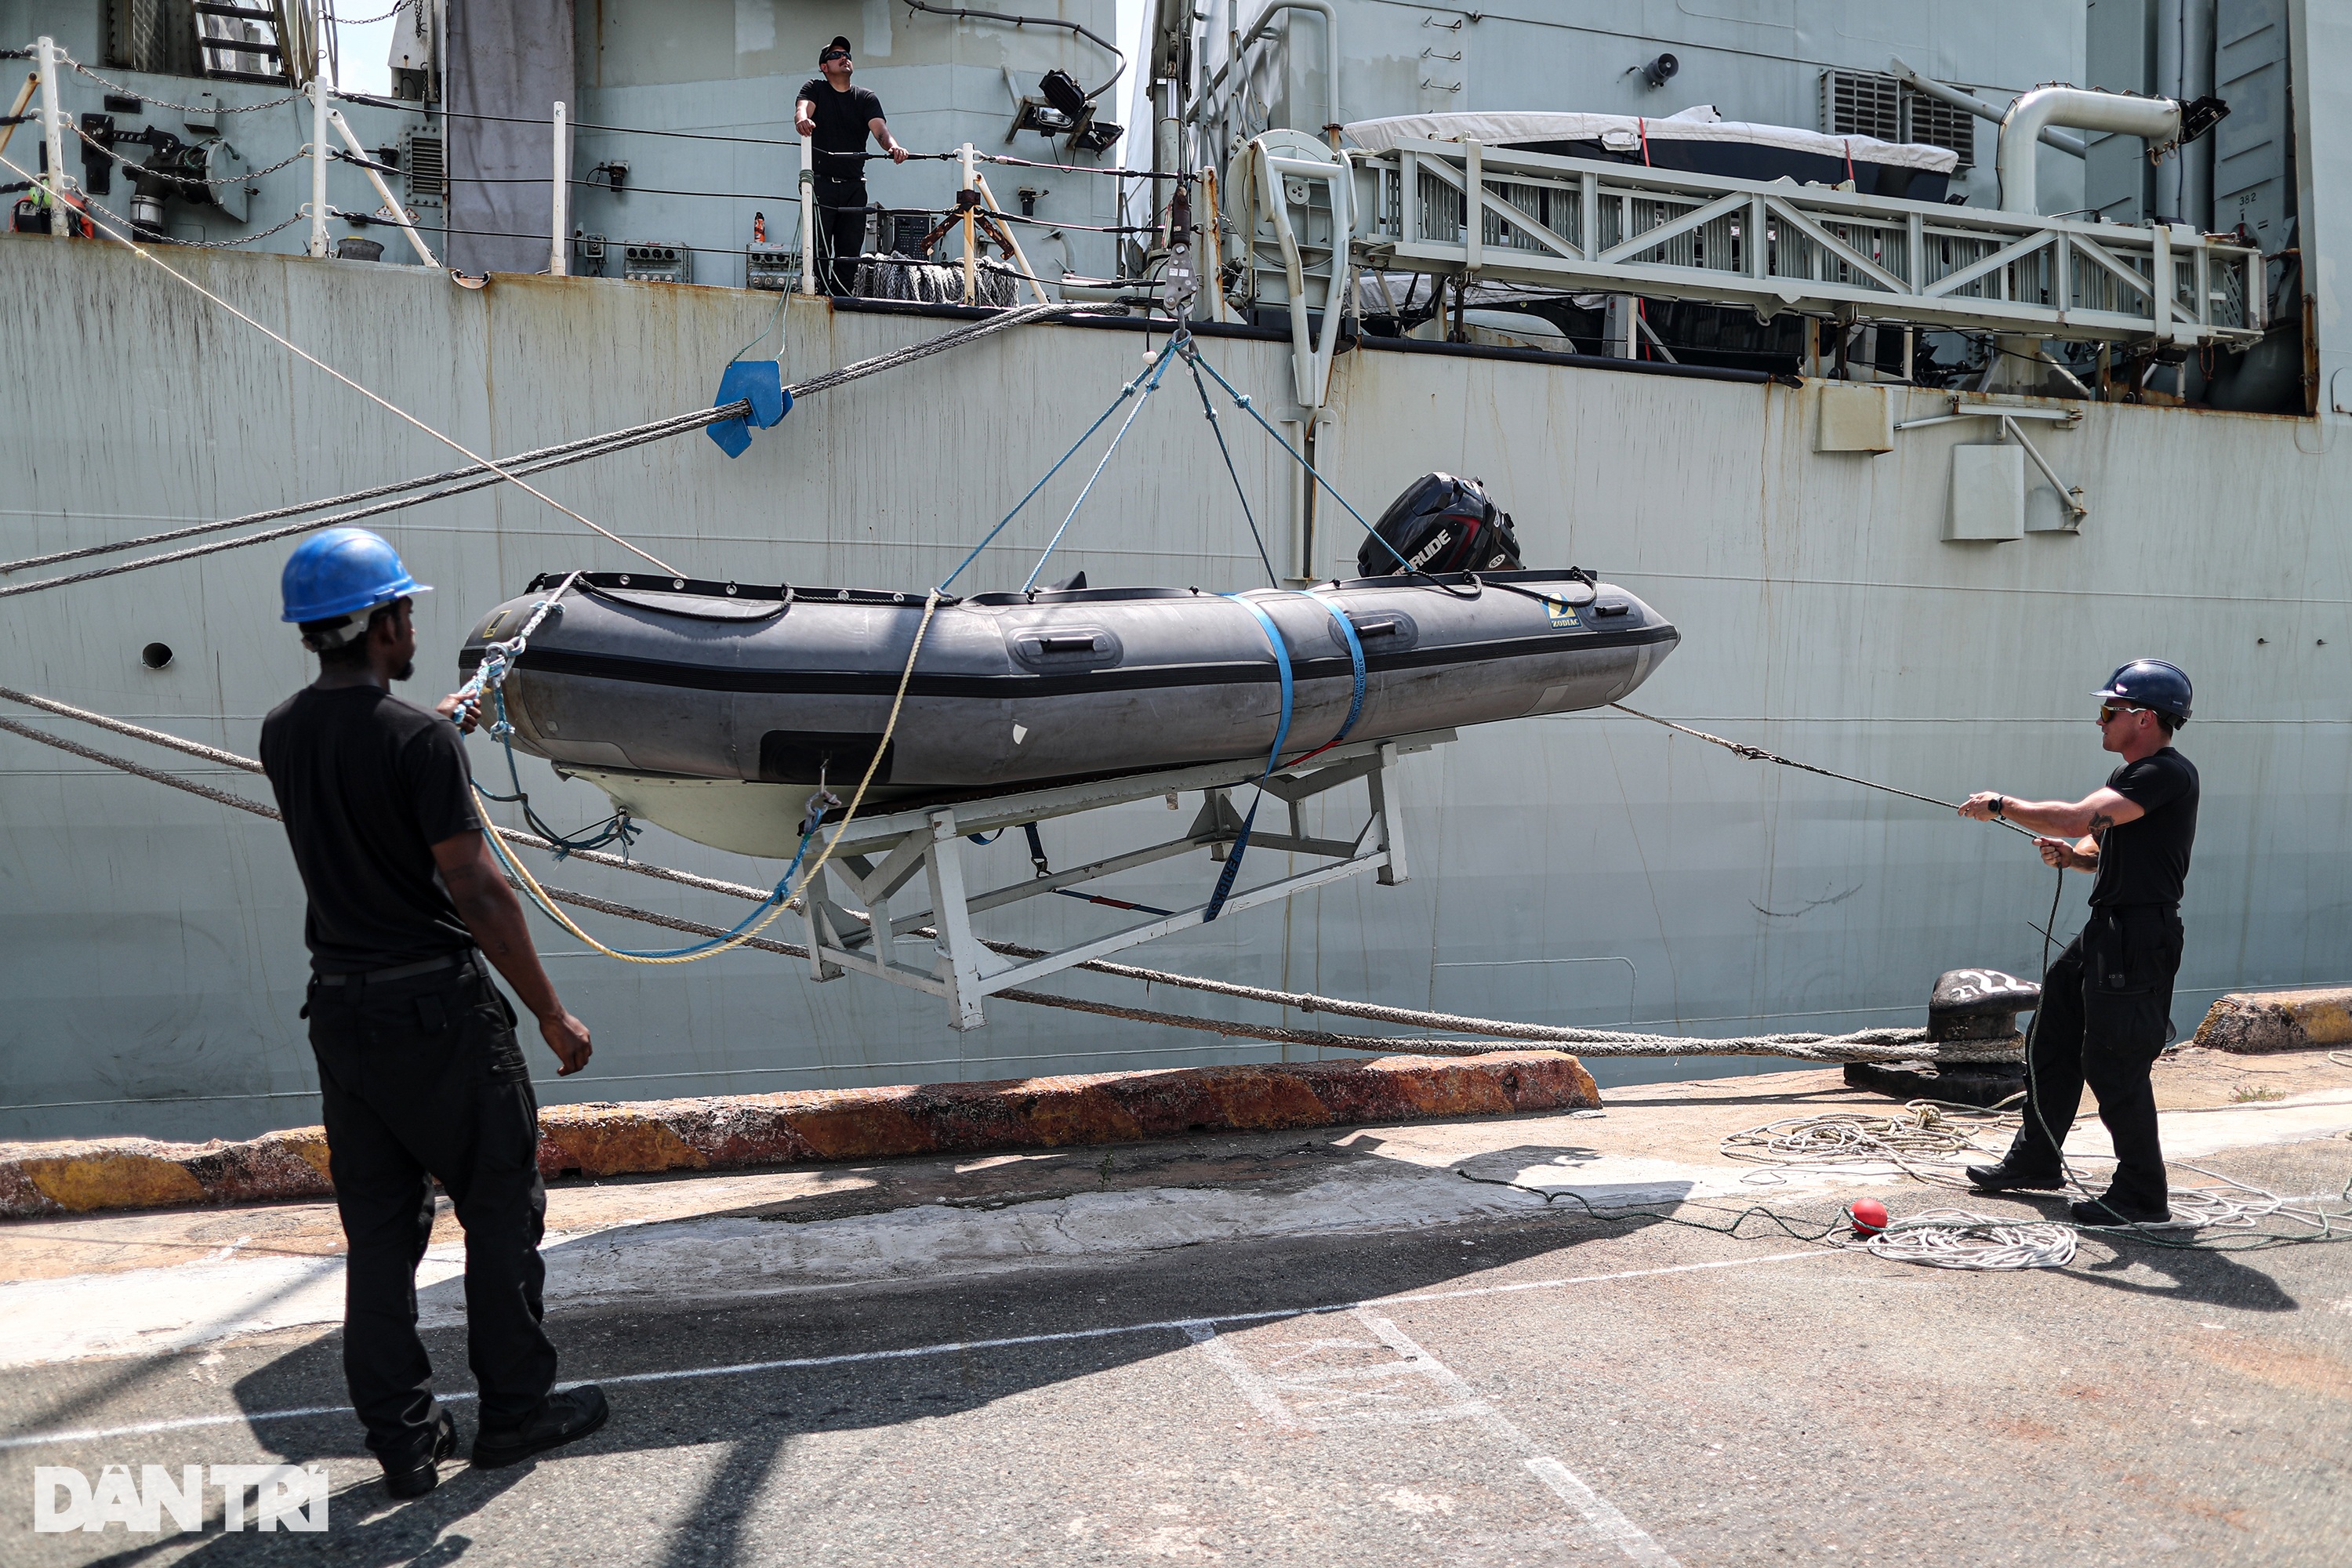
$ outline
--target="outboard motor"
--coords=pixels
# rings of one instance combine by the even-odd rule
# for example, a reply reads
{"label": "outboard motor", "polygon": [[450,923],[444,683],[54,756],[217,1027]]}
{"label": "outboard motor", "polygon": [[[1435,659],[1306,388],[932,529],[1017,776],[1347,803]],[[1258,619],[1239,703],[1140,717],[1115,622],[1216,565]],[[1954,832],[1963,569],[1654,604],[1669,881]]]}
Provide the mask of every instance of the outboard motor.
{"label": "outboard motor", "polygon": [[1510,515],[1496,507],[1479,481],[1434,471],[1412,483],[1389,507],[1359,551],[1358,566],[1361,576],[1373,577],[1407,572],[1443,573],[1518,569],[1522,557]]}

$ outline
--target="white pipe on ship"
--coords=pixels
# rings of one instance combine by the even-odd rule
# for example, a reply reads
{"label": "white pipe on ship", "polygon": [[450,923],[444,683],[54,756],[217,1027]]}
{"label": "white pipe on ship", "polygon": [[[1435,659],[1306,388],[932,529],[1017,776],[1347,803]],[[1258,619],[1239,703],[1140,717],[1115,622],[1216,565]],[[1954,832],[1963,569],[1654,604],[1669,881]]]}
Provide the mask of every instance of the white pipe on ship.
{"label": "white pipe on ship", "polygon": [[2066,87],[2048,87],[2032,90],[2014,100],[2001,120],[1997,163],[2000,191],[2000,211],[2039,215],[2036,142],[2042,132],[2053,124],[2136,136],[2151,142],[2169,142],[2179,134],[2182,106],[2174,100],[2144,98]]}
{"label": "white pipe on ship", "polygon": [[[1922,74],[1896,56],[1890,58],[1890,73],[1919,93],[1998,124],[2002,120],[2002,112],[1972,95]],[[2039,135],[2040,142],[2075,157],[2084,157],[2086,150],[2084,142],[2046,127]]]}
{"label": "white pipe on ship", "polygon": [[[1334,6],[1327,0],[1273,0],[1241,43],[1244,49],[1267,34],[1277,13],[1300,9],[1316,13],[1323,18],[1326,30],[1326,110],[1328,125],[1339,124],[1339,31]],[[1238,66],[1238,53],[1229,66]]]}

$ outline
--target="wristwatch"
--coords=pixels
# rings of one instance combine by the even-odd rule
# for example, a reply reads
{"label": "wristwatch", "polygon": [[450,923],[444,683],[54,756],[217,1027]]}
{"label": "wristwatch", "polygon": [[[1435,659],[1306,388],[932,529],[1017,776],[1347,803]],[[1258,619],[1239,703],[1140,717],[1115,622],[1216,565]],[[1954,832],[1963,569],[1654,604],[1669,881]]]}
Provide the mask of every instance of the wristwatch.
{"label": "wristwatch", "polygon": [[1998,819],[2005,819],[2006,798],[1996,795],[1990,805],[1992,816]]}

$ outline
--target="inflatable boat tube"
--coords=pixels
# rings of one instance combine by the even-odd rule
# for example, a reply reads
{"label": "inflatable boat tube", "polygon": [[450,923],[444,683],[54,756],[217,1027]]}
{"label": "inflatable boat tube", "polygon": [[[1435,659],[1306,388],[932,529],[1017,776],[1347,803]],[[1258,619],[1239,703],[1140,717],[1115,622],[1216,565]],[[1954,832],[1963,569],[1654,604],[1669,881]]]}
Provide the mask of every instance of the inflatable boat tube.
{"label": "inflatable boat tube", "polygon": [[[1631,594],[1573,572],[1522,572],[1331,581],[1307,591],[1257,590],[1233,596],[1168,587],[997,593],[942,601],[925,637],[896,731],[875,772],[868,802],[967,796],[1059,781],[1266,755],[1284,717],[1279,636],[1292,686],[1286,758],[1338,739],[1370,740],[1602,706],[1634,690],[1679,640],[1675,629]],[[821,781],[845,797],[874,760],[924,606],[921,593],[751,586],[633,574],[583,574],[516,663],[503,688],[516,747],[595,783],[626,809],[701,841],[753,854],[789,854],[804,797]],[[488,643],[513,634],[563,574],[548,574],[483,618],[460,652],[461,671],[471,676]],[[768,785],[755,803],[665,785]]]}

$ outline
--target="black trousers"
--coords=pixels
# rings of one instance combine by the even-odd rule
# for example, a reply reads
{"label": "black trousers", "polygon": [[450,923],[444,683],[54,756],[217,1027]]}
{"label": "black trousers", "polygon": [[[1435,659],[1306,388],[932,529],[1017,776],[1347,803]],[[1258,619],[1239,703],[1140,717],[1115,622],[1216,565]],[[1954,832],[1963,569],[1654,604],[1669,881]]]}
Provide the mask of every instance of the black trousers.
{"label": "black trousers", "polygon": [[863,181],[836,183],[821,180],[814,183],[817,221],[812,227],[819,241],[818,256],[823,265],[818,279],[828,294],[846,295],[854,292],[858,259],[863,251],[869,212],[866,192]]}
{"label": "black trousers", "polygon": [[348,1245],[344,1365],[350,1394],[367,1433],[367,1447],[392,1467],[415,1460],[430,1447],[435,1412],[431,1367],[416,1331],[415,1270],[427,1247],[434,1216],[433,1179],[446,1188],[465,1233],[468,1353],[485,1427],[517,1423],[535,1410],[553,1386],[557,1355],[542,1327],[544,1189],[536,1164],[536,1104],[508,1005],[474,959],[453,969],[383,984],[310,984],[307,1014],[320,1070],[332,1183]]}
{"label": "black trousers", "polygon": [[2183,952],[2182,927],[2176,909],[2168,906],[2095,907],[2082,931],[2048,970],[2032,1037],[2027,1111],[2009,1160],[2023,1169],[2053,1173],[2060,1165],[2059,1148],[2074,1119],[2086,1081],[2097,1099],[2099,1116],[2111,1135],[2118,1161],[2110,1191],[2118,1200],[2150,1205],[2163,1204],[2168,1188],[2149,1070],[2166,1044],[2174,980]]}

